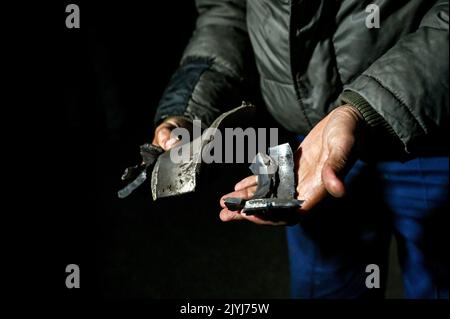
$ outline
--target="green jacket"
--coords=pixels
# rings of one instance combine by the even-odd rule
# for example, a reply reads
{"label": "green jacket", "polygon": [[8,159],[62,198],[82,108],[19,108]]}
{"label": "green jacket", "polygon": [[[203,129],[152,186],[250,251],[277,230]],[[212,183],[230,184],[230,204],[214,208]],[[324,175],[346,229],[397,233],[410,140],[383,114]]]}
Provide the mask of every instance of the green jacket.
{"label": "green jacket", "polygon": [[[289,131],[304,135],[332,109],[345,103],[350,103],[359,109],[371,129],[373,139],[396,146],[400,152],[414,156],[447,150],[449,102],[449,53],[448,34],[449,28],[448,1],[416,0],[381,0],[377,1],[345,0],[337,1],[309,0],[197,0],[198,16],[196,29],[185,51],[179,68],[172,78],[161,100],[156,115],[156,122],[172,114],[192,119],[198,118],[208,125],[222,112],[244,100],[253,80],[257,79],[265,105],[276,120]],[[373,3],[379,7],[379,28],[369,28],[366,23],[374,14],[366,7]]]}

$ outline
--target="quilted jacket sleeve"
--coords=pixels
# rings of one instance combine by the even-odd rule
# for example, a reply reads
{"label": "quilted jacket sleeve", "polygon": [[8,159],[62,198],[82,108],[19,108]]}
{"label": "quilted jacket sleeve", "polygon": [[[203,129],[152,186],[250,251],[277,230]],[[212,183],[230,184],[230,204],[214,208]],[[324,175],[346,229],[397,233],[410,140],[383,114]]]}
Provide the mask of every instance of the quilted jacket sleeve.
{"label": "quilted jacket sleeve", "polygon": [[449,45],[448,41],[449,27],[448,1],[443,0],[436,3],[423,19],[418,29],[401,40],[385,54],[371,65],[364,73],[346,87],[340,99],[357,107],[371,127],[376,131],[386,133],[398,141],[406,155],[413,156],[441,149],[447,149],[447,145],[449,109]]}
{"label": "quilted jacket sleeve", "polygon": [[199,15],[193,35],[183,55],[179,68],[173,76],[159,104],[155,118],[156,125],[167,116],[180,116],[191,120],[199,118],[204,126],[209,126],[216,117],[226,110],[238,106],[242,100],[246,99],[244,92],[248,92],[247,88],[254,68],[251,46],[247,31],[246,20],[246,0],[197,0],[196,3]]}

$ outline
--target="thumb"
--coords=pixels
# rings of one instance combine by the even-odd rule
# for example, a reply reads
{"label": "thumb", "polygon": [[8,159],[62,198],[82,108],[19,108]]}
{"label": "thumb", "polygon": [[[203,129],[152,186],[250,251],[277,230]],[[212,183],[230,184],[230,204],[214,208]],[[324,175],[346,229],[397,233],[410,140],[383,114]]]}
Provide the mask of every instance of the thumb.
{"label": "thumb", "polygon": [[179,142],[179,139],[175,137],[169,137],[171,138],[167,140],[164,144],[163,149],[167,151],[168,150],[172,148],[173,146]]}
{"label": "thumb", "polygon": [[153,142],[153,144],[157,145],[164,149],[166,151],[170,149],[179,141],[177,137],[170,133],[172,132],[171,128],[165,127],[161,127],[156,130],[155,135]]}
{"label": "thumb", "polygon": [[328,193],[335,197],[340,197],[344,196],[345,192],[345,187],[341,173],[342,173],[346,165],[346,156],[342,152],[336,151],[332,151],[329,156],[324,165],[322,169],[322,181]]}

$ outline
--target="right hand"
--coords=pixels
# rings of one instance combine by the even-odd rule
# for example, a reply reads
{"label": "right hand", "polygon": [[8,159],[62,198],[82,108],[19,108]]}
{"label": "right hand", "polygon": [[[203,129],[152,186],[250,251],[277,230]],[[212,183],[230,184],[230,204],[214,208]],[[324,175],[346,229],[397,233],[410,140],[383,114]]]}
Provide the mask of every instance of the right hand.
{"label": "right hand", "polygon": [[166,151],[170,149],[177,144],[180,140],[176,136],[172,136],[172,130],[178,127],[188,128],[189,122],[183,118],[177,117],[169,117],[164,120],[155,130],[154,136],[152,144],[160,147]]}

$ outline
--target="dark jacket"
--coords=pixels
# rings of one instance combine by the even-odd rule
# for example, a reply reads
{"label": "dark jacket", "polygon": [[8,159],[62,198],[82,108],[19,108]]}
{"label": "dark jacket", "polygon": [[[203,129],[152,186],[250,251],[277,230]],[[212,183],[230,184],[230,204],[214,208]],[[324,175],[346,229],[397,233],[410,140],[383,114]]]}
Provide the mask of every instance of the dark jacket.
{"label": "dark jacket", "polygon": [[[265,105],[276,120],[288,130],[300,134],[305,134],[332,109],[345,103],[350,103],[359,109],[375,136],[397,142],[401,150],[413,156],[438,149],[447,149],[444,136],[448,136],[449,98],[448,92],[449,60],[448,34],[449,28],[448,1],[416,0],[387,0],[373,1],[351,0],[196,0],[199,16],[196,29],[184,54],[179,68],[172,78],[158,108],[155,121],[174,115],[201,119],[207,126],[222,112],[239,104],[245,97],[253,75],[252,70],[256,60],[257,77]],[[380,28],[367,28],[366,21],[369,14],[365,8],[373,2],[380,7]]]}

